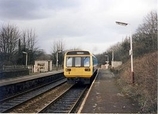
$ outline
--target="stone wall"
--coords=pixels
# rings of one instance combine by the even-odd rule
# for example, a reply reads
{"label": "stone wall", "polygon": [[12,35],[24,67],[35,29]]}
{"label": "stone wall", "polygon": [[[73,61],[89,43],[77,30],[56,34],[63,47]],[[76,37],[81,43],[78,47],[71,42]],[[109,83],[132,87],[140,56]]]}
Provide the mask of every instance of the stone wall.
{"label": "stone wall", "polygon": [[27,68],[23,68],[25,69],[13,69],[2,71],[0,71],[0,79],[12,78],[15,77],[20,76],[29,75],[29,69]]}

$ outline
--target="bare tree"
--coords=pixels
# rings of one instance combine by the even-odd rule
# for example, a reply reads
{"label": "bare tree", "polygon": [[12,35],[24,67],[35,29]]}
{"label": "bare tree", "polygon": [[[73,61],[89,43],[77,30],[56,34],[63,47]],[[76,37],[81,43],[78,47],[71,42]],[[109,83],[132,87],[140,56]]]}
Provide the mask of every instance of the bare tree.
{"label": "bare tree", "polygon": [[5,62],[7,61],[9,62],[13,62],[13,57],[15,53],[15,51],[17,48],[17,44],[19,37],[20,39],[20,35],[19,31],[16,26],[8,24],[7,25],[3,25],[0,31],[0,47],[1,61]]}
{"label": "bare tree", "polygon": [[27,48],[29,50],[35,50],[36,48],[36,42],[37,44],[36,37],[37,37],[35,33],[35,30],[34,32],[31,28],[30,30],[23,31],[22,34],[22,39],[21,37],[22,41],[22,45],[26,47],[24,48]]}
{"label": "bare tree", "polygon": [[51,55],[47,54],[46,53],[43,49],[38,49],[35,54],[36,59],[39,60],[50,60],[51,59]]}
{"label": "bare tree", "polygon": [[[144,54],[152,52],[157,50],[157,13],[155,11],[151,11],[144,19],[144,22],[141,24],[139,26],[135,34],[132,35],[133,41],[133,49],[134,57],[136,57],[144,55]],[[114,51],[115,55],[115,60],[120,60],[124,62],[126,62],[129,58],[129,48],[130,50],[129,38],[127,37],[122,43],[118,43],[110,47],[107,51],[111,57],[111,51]],[[104,58],[104,55],[103,56]]]}
{"label": "bare tree", "polygon": [[64,41],[61,39],[57,40],[54,40],[52,44],[52,53],[55,53],[59,50],[63,51],[65,47]]}
{"label": "bare tree", "polygon": [[144,19],[144,23],[139,26],[135,34],[134,35],[134,40],[135,44],[134,46],[134,50],[136,50],[135,53],[137,56],[150,52],[152,52],[156,50],[157,50],[157,12],[155,11],[153,11],[149,13]]}
{"label": "bare tree", "polygon": [[[22,51],[26,51],[28,54],[28,64],[34,64],[35,56],[35,54],[38,49],[36,46],[37,41],[36,40],[36,35],[34,30],[30,29],[23,31],[21,35],[21,41],[22,39],[21,48],[21,54],[22,52]],[[22,58],[24,58],[23,55]]]}
{"label": "bare tree", "polygon": [[65,44],[63,40],[61,39],[57,40],[54,40],[52,46],[52,52],[51,52],[52,54],[52,58],[53,64],[56,64],[57,59],[57,55],[58,53],[58,58],[59,62],[58,60],[59,64],[59,65],[63,64],[63,60],[64,56],[63,53],[65,46]]}

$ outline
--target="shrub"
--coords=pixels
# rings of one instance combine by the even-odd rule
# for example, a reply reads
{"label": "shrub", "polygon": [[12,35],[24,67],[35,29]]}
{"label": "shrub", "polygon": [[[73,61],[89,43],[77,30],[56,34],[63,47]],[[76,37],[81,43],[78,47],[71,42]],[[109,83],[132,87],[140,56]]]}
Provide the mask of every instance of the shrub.
{"label": "shrub", "polygon": [[138,101],[140,105],[142,113],[143,112],[156,112],[157,110],[157,52],[153,52],[155,53],[150,53],[138,58],[134,60],[134,71],[135,81],[134,85],[128,83],[132,82],[131,81],[130,72],[130,61],[123,65],[122,66],[119,73],[120,78],[118,79],[118,83],[119,83],[121,87],[123,92],[127,95]]}

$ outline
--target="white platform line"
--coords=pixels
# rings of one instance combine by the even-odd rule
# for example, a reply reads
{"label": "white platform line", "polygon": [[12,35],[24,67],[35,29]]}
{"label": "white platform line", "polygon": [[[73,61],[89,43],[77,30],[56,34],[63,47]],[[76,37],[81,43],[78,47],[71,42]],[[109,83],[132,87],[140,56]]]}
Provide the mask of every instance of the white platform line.
{"label": "white platform line", "polygon": [[99,70],[98,68],[97,74],[95,78],[92,83],[92,84],[85,97],[77,113],[81,113],[82,110],[88,97],[91,90],[97,77],[99,73],[100,68]]}

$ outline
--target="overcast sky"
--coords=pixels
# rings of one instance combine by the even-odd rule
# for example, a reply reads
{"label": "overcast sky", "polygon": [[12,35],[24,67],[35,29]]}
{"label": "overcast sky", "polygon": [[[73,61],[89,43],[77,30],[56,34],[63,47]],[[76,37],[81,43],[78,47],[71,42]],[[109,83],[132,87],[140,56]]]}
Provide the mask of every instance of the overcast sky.
{"label": "overcast sky", "polygon": [[[157,0],[0,0],[0,25],[6,23],[10,23],[18,26],[21,30],[30,29],[34,29],[37,36],[38,46],[43,49],[50,54],[52,45],[54,40],[58,40],[59,39],[64,41],[66,49],[76,48],[80,48],[84,50],[88,50],[96,54],[104,52],[111,46],[117,43],[117,42],[121,42],[124,37],[130,34],[130,31],[135,32],[138,26],[142,23],[145,16],[151,11],[156,10],[157,4]],[[120,21],[129,23],[129,25],[125,27],[116,25],[115,21]]]}

